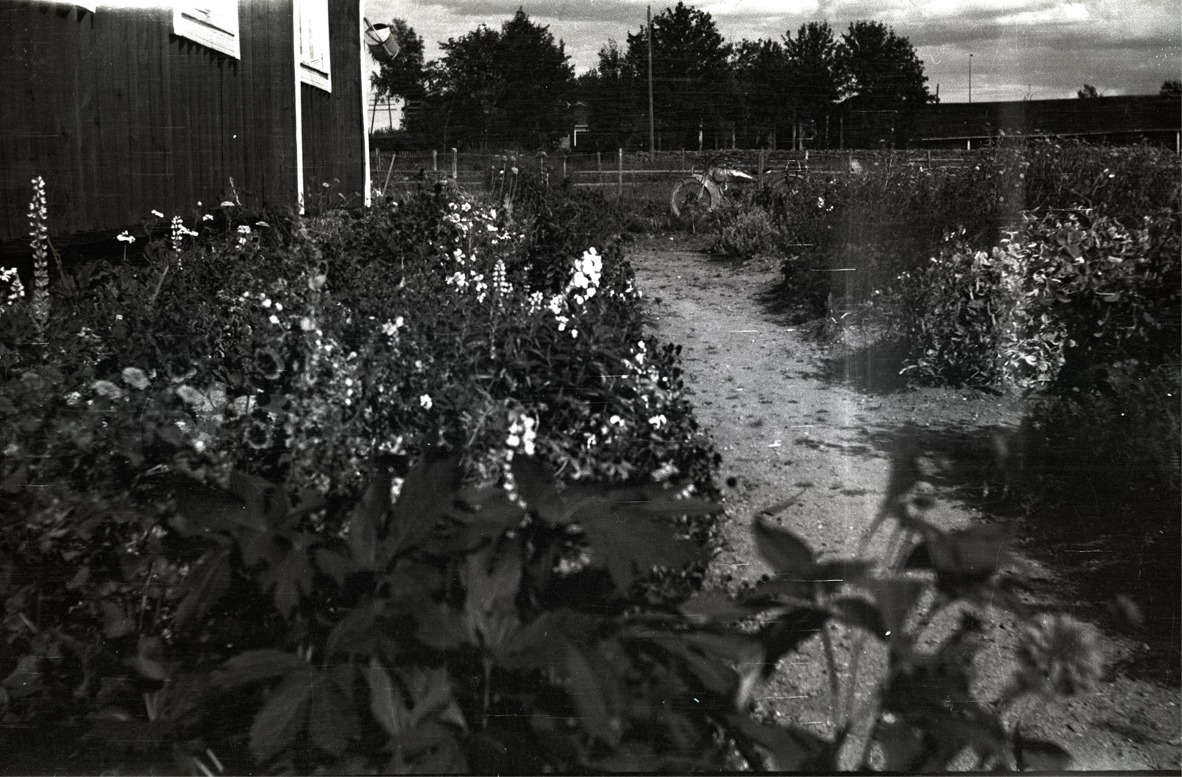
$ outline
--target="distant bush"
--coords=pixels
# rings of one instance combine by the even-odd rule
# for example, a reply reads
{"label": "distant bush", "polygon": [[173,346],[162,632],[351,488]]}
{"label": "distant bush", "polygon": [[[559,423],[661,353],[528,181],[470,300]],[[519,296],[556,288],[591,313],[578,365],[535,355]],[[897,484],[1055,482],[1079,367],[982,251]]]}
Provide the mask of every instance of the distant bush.
{"label": "distant bush", "polygon": [[746,202],[724,201],[720,207],[717,215],[720,225],[714,236],[711,248],[716,252],[735,258],[744,259],[767,253],[777,247],[778,234],[770,216],[761,206]]}
{"label": "distant bush", "polygon": [[[758,206],[769,215],[778,243],[776,250],[784,259],[782,293],[796,305],[804,304],[820,317],[832,293],[862,303],[900,273],[919,269],[939,249],[948,233],[963,234],[973,245],[993,245],[1020,220],[1023,211],[1043,209],[1093,208],[1125,223],[1165,208],[1178,208],[1179,196],[1176,155],[1150,146],[1106,147],[1067,141],[1033,140],[1013,136],[1001,138],[995,147],[966,156],[964,166],[928,168],[921,163],[893,164],[889,157],[876,154],[859,175],[832,176],[814,172],[802,179],[741,196],[743,205],[722,212],[714,227],[719,234],[731,228],[747,205]],[[831,268],[854,268],[851,277],[841,276],[841,287],[832,286]]]}

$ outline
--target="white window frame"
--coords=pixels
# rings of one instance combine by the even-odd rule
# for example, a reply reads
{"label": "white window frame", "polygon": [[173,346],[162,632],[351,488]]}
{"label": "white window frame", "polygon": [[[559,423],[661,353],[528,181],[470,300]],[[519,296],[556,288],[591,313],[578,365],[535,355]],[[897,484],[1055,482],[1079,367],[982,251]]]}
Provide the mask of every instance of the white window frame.
{"label": "white window frame", "polygon": [[239,0],[177,0],[173,5],[173,32],[178,36],[183,37],[240,60],[239,15]]}
{"label": "white window frame", "polygon": [[300,82],[304,83],[331,93],[332,89],[331,66],[331,40],[329,32],[329,19],[328,0],[295,0],[297,39],[298,69]]}

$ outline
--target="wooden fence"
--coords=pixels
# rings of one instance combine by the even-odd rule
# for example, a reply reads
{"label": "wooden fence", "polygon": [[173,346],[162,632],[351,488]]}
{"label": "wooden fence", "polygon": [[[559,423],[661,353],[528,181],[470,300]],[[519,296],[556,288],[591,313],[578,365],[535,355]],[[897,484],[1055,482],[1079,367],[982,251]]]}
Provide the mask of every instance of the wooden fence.
{"label": "wooden fence", "polygon": [[599,188],[620,196],[659,186],[667,191],[678,179],[715,163],[737,167],[758,178],[765,172],[791,168],[831,176],[856,174],[876,166],[934,169],[971,165],[981,152],[946,150],[886,151],[788,151],[742,150],[704,154],[693,152],[667,152],[565,153],[523,155],[465,152],[447,149],[423,152],[385,152],[375,149],[372,159],[373,183],[378,192],[393,195],[422,180],[444,177],[453,179],[470,192],[487,190],[497,181],[501,170],[516,169],[549,176],[552,186],[568,181],[574,186]]}

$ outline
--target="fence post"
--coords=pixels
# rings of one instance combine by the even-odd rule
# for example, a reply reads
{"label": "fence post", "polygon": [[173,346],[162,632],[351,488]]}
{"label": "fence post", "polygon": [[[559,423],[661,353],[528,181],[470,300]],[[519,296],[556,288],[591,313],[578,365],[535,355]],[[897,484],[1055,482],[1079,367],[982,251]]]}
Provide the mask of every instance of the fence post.
{"label": "fence post", "polygon": [[622,197],[623,185],[623,150],[621,146],[618,150],[618,165],[617,169],[618,177],[618,195]]}
{"label": "fence post", "polygon": [[764,148],[759,148],[759,154],[758,169],[757,176],[758,184],[761,188],[763,184],[766,151]]}
{"label": "fence post", "polygon": [[458,181],[458,171],[457,148],[453,147],[451,150],[452,161],[451,162],[451,178]]}
{"label": "fence post", "polygon": [[432,168],[433,172],[438,172],[437,160],[438,152],[434,148],[432,151]]}
{"label": "fence post", "polygon": [[600,151],[596,151],[597,168],[597,172],[600,173],[602,172],[602,166],[601,153]]}
{"label": "fence post", "polygon": [[568,158],[565,154],[562,158],[563,179],[564,181],[568,178],[567,165],[567,160]]}
{"label": "fence post", "polygon": [[932,162],[931,154],[931,150],[929,148],[927,151],[927,166],[929,170],[931,170]]}

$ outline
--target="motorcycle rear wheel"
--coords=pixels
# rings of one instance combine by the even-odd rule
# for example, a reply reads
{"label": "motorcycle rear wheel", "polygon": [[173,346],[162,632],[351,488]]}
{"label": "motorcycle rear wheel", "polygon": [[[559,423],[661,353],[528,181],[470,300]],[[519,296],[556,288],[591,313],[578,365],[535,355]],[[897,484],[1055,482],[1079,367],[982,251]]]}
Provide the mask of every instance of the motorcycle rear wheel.
{"label": "motorcycle rear wheel", "polygon": [[675,185],[671,194],[670,205],[673,215],[684,223],[696,226],[706,215],[718,205],[713,191],[704,185],[700,179],[690,177],[684,179]]}

